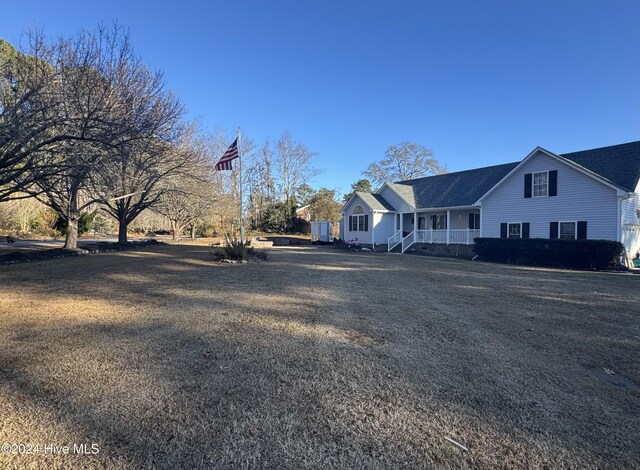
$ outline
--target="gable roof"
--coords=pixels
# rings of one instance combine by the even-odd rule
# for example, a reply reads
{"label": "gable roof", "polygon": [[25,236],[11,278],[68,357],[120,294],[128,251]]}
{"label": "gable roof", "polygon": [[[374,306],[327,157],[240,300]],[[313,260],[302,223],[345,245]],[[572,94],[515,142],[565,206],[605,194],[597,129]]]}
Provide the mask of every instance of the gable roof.
{"label": "gable roof", "polygon": [[484,194],[496,184],[516,166],[518,162],[432,176],[410,180],[400,181],[391,186],[402,188],[397,192],[403,191],[412,193],[411,198],[415,200],[416,209],[453,207],[462,206],[471,206]]}
{"label": "gable roof", "polygon": [[346,207],[350,205],[353,200],[357,197],[371,209],[375,211],[395,211],[396,209],[387,201],[383,197],[378,194],[370,193],[367,192],[355,191],[346,203],[341,207],[340,213],[344,212]]}
{"label": "gable roof", "polygon": [[389,202],[384,199],[381,195],[372,193],[356,191],[355,194],[359,196],[371,209],[381,211],[394,211],[396,210]]}
{"label": "gable roof", "polygon": [[385,184],[378,190],[378,194],[382,192],[385,185],[387,186],[408,204],[412,207],[415,207],[415,197],[413,187],[396,183],[385,182]]}
{"label": "gable roof", "polygon": [[613,184],[629,192],[634,192],[640,179],[640,141],[616,145],[560,155],[560,157],[568,160],[594,173]]}

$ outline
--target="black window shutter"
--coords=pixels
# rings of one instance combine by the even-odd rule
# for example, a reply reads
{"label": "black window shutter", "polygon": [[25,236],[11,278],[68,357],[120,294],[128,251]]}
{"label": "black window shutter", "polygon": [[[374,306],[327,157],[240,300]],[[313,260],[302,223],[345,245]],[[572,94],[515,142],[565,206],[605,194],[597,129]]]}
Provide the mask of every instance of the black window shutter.
{"label": "black window shutter", "polygon": [[500,238],[507,238],[507,223],[501,223],[500,228]]}
{"label": "black window shutter", "polygon": [[366,213],[364,216],[364,231],[368,231],[368,216]]}
{"label": "black window shutter", "polygon": [[468,228],[471,229],[475,229],[475,214],[473,213],[469,213],[469,224]]}
{"label": "black window shutter", "polygon": [[354,231],[353,228],[353,216],[349,216],[349,231]]}
{"label": "black window shutter", "polygon": [[577,239],[587,239],[587,221],[578,221],[577,224]]}
{"label": "black window shutter", "polygon": [[436,215],[432,215],[431,217],[432,219],[432,229],[435,230],[437,229],[437,217]]}
{"label": "black window shutter", "polygon": [[522,225],[522,238],[526,239],[530,238],[530,223],[526,222],[523,222]]}
{"label": "black window shutter", "polygon": [[548,192],[548,196],[557,196],[557,182],[558,174],[557,170],[552,170],[554,171],[549,171]]}
{"label": "black window shutter", "polygon": [[527,198],[531,198],[532,196],[532,173],[529,173],[524,175],[524,197]]}
{"label": "black window shutter", "polygon": [[555,239],[559,238],[558,227],[558,222],[550,222],[550,231],[549,238],[551,239]]}

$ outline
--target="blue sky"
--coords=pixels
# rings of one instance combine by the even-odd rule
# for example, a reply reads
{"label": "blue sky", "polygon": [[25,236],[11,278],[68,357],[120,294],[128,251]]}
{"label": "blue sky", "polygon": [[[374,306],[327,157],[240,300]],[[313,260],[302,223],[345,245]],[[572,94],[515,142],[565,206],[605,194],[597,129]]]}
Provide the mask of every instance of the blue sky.
{"label": "blue sky", "polygon": [[207,128],[221,127],[233,132],[238,126],[260,144],[268,135],[274,140],[286,130],[319,154],[314,164],[324,172],[314,183],[345,192],[371,161],[381,159],[387,146],[406,140],[424,144],[452,171],[519,160],[539,145],[559,154],[640,139],[640,1],[455,1],[320,1],[300,0],[181,2],[113,0],[107,2],[41,1],[11,2],[1,8],[0,37],[16,44],[27,29],[41,26],[49,36],[72,35],[80,29],[115,20],[128,29],[137,51],[151,67],[165,71],[166,82]]}

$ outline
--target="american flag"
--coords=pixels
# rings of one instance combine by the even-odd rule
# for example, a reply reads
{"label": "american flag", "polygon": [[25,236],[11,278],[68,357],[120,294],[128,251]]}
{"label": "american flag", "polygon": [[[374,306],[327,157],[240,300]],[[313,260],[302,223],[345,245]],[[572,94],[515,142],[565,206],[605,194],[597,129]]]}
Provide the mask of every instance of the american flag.
{"label": "american flag", "polygon": [[233,160],[239,157],[239,155],[237,143],[238,139],[236,138],[226,151],[219,161],[215,166],[215,169],[219,171],[224,170],[232,170],[232,160]]}

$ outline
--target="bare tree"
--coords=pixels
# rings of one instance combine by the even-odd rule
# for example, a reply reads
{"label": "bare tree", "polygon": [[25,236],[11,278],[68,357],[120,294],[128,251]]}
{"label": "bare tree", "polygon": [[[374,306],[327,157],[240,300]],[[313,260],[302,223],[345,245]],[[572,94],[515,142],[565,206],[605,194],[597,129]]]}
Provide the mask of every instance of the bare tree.
{"label": "bare tree", "polygon": [[293,212],[295,203],[295,195],[297,190],[301,185],[306,184],[321,172],[311,166],[311,161],[318,154],[310,150],[302,143],[295,142],[289,133],[285,132],[281,138],[276,142],[274,156],[276,186],[284,203],[287,219],[292,220],[294,216]]}
{"label": "bare tree", "polygon": [[37,166],[40,172],[50,172],[56,169],[55,163],[45,158],[50,155],[38,151],[66,138],[54,129],[61,124],[62,117],[50,111],[59,105],[60,95],[53,91],[57,78],[56,70],[51,64],[54,50],[46,44],[41,33],[31,33],[29,37],[28,54],[19,52],[5,41],[0,40],[0,201],[10,198],[30,197],[24,193],[18,194],[33,183],[36,175],[30,171]]}
{"label": "bare tree", "polygon": [[[104,202],[106,190],[112,190],[111,196],[121,196],[131,181],[130,162],[134,155],[141,156],[142,160],[150,155],[148,143],[171,142],[175,137],[176,123],[183,114],[182,108],[174,97],[164,90],[161,74],[150,71],[134,53],[128,37],[116,24],[112,29],[100,28],[94,32],[82,32],[72,40],[60,40],[56,48],[53,62],[57,75],[55,91],[61,96],[58,106],[49,111],[61,117],[62,123],[56,131],[65,136],[64,140],[41,150],[42,154],[49,155],[56,160],[58,171],[53,174],[34,169],[36,184],[43,194],[40,198],[61,215],[67,226],[65,248],[74,250],[77,246],[77,225],[81,211],[96,202]],[[94,176],[101,168],[103,176],[106,171],[120,170],[118,177],[111,180],[112,186],[107,185],[97,192]],[[138,214],[137,208],[127,212],[129,221]],[[136,187],[135,191],[143,191],[145,187]],[[151,170],[162,172],[160,168]],[[107,180],[98,178],[103,183]]]}
{"label": "bare tree", "polygon": [[[239,152],[241,161],[233,160],[233,171],[215,171],[212,176],[215,185],[221,188],[226,197],[227,203],[216,209],[219,215],[228,226],[238,225],[240,213],[240,185],[242,185],[243,192],[242,213],[246,214],[247,207],[251,207],[252,185],[256,172],[262,164],[261,158],[256,152],[256,145],[250,137],[243,135],[240,141]],[[226,150],[235,137],[231,137],[228,133],[221,129],[217,129],[209,137],[209,145],[212,150],[211,157],[212,164],[216,163]],[[242,174],[239,173],[242,167]]]}
{"label": "bare tree", "polygon": [[173,235],[173,240],[177,239],[186,227],[190,227],[193,237],[197,223],[209,214],[215,202],[214,187],[199,178],[191,178],[185,175],[175,177],[160,197],[159,203],[153,209],[169,219]]}
{"label": "bare tree", "polygon": [[269,141],[267,140],[261,149],[259,154],[248,171],[248,179],[249,193],[248,210],[251,226],[257,228],[264,212],[268,205],[273,202],[275,195],[275,184],[272,166],[273,155]]}
{"label": "bare tree", "polygon": [[399,181],[445,173],[447,172],[446,168],[440,165],[434,157],[431,150],[421,145],[409,142],[402,142],[399,144],[390,146],[385,153],[385,158],[378,162],[371,163],[363,173],[368,178],[376,185],[380,185],[385,182]]}

